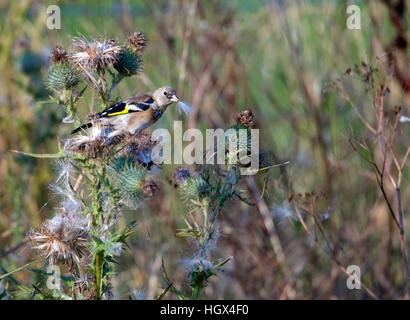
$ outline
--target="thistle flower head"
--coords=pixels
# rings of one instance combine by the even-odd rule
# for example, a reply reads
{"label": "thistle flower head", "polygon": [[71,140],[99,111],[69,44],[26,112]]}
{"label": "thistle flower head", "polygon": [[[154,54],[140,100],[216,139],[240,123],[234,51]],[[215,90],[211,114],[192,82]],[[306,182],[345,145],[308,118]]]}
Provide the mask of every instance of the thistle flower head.
{"label": "thistle flower head", "polygon": [[95,158],[102,154],[103,154],[103,145],[104,139],[102,136],[98,137],[94,137],[79,135],[67,140],[64,147],[64,150],[69,152],[76,153],[80,153],[87,154],[91,158]]}
{"label": "thistle flower head", "polygon": [[78,65],[86,69],[91,70],[103,70],[109,65],[116,63],[119,55],[123,49],[121,46],[116,45],[116,39],[106,39],[99,41],[94,39],[89,41],[84,38],[73,38],[73,45],[75,52],[71,57],[72,64]]}
{"label": "thistle flower head", "polygon": [[41,69],[44,65],[46,61],[44,59],[41,55],[36,53],[29,50],[25,50],[18,58],[16,62],[17,62],[17,68],[22,72],[29,75],[31,74],[35,74],[41,71]]}
{"label": "thistle flower head", "polygon": [[126,139],[127,147],[125,148],[123,153],[129,157],[134,161],[138,162],[139,164],[146,165],[150,165],[152,161],[152,153],[153,149],[158,143],[158,141],[154,140],[150,135],[146,134],[140,134],[127,134]]}
{"label": "thistle flower head", "polygon": [[89,241],[89,231],[85,222],[80,215],[76,214],[62,215],[58,214],[53,218],[45,221],[39,230],[34,232],[29,233],[29,238],[34,244],[33,248],[39,251],[42,258],[49,261],[52,265],[61,259],[65,262],[73,262],[80,264],[82,258],[86,256],[88,253],[87,245]]}
{"label": "thistle flower head", "polygon": [[178,168],[174,171],[173,176],[175,181],[178,185],[182,183],[188,178],[191,176],[190,172],[188,169],[184,168]]}
{"label": "thistle flower head", "polygon": [[68,59],[69,57],[67,52],[63,47],[59,46],[55,46],[52,50],[51,57],[50,55],[50,59],[53,63],[64,62],[68,62]]}
{"label": "thistle flower head", "polygon": [[210,186],[202,177],[198,175],[199,176],[194,176],[188,177],[179,185],[181,197],[186,201],[188,201],[192,199],[200,199],[204,198],[209,195],[209,194],[211,190]]}
{"label": "thistle flower head", "polygon": [[114,63],[114,67],[121,75],[126,76],[130,76],[135,75],[141,72],[142,68],[142,60],[140,56],[136,53],[129,47],[126,47],[119,53],[117,61]]}
{"label": "thistle flower head", "polygon": [[47,89],[57,91],[64,89],[74,88],[82,79],[82,73],[78,70],[74,68],[67,62],[61,60],[61,61],[51,66],[48,71],[47,76],[45,82]]}
{"label": "thistle flower head", "polygon": [[134,32],[132,35],[127,38],[127,41],[130,46],[134,48],[135,52],[139,54],[140,55],[142,55],[143,51],[145,48],[147,44],[147,40],[143,32]]}
{"label": "thistle flower head", "polygon": [[75,153],[85,154],[92,158],[96,158],[101,156],[105,154],[111,150],[111,148],[120,142],[120,139],[112,139],[108,145],[106,142],[106,137],[101,127],[97,123],[88,131],[89,135],[78,135],[71,138],[66,141],[64,147],[64,151]]}
{"label": "thistle flower head", "polygon": [[139,207],[146,198],[155,194],[157,187],[153,181],[147,177],[149,172],[143,167],[138,165],[130,158],[125,155],[121,155],[112,161],[108,168],[110,178],[117,189],[118,187],[121,198],[121,202],[131,209],[135,209]]}
{"label": "thistle flower head", "polygon": [[238,114],[237,119],[238,122],[247,127],[251,127],[253,125],[254,121],[254,117],[253,113],[251,109],[246,109]]}
{"label": "thistle flower head", "polygon": [[248,154],[251,152],[252,142],[252,138],[251,133],[248,126],[243,125],[240,121],[230,128],[234,130],[228,130],[226,135],[225,142],[228,161],[231,157],[236,159],[239,152]]}
{"label": "thistle flower head", "polygon": [[180,261],[186,270],[190,273],[204,271],[212,270],[214,266],[212,262],[208,260],[202,258],[196,257],[197,258],[187,259],[183,259]]}

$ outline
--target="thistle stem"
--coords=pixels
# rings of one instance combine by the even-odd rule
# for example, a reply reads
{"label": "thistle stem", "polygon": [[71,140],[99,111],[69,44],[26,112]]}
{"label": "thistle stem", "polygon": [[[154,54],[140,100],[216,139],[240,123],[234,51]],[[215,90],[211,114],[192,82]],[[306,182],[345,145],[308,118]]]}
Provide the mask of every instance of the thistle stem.
{"label": "thistle stem", "polygon": [[102,298],[103,280],[103,271],[104,257],[104,253],[105,252],[102,251],[98,252],[95,258],[95,262],[94,266],[95,270],[95,286],[97,298],[99,300],[103,299]]}

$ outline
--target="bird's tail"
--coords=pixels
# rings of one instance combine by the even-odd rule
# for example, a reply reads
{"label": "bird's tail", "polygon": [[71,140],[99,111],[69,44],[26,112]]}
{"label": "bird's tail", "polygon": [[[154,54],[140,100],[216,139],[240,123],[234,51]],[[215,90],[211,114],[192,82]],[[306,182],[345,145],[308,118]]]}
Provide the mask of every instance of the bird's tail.
{"label": "bird's tail", "polygon": [[73,130],[72,130],[71,134],[74,134],[80,131],[80,130],[84,130],[89,128],[93,126],[94,125],[90,122],[88,123],[87,123]]}

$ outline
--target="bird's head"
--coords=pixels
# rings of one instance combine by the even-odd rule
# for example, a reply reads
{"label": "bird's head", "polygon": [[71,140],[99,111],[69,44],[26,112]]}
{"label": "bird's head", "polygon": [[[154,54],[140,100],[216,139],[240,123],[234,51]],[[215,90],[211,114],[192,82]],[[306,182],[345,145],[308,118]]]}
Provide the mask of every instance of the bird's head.
{"label": "bird's head", "polygon": [[156,102],[159,108],[160,107],[161,108],[166,107],[174,102],[179,102],[179,98],[176,95],[176,90],[169,86],[165,86],[158,89],[153,92],[153,98]]}

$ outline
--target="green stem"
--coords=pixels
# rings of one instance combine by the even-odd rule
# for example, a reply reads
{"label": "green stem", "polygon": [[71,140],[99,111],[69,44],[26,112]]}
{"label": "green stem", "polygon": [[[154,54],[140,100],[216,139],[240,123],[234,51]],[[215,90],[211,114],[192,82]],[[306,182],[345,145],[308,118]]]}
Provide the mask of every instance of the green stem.
{"label": "green stem", "polygon": [[208,238],[210,233],[208,227],[208,204],[204,203],[203,206],[203,215],[204,221],[203,223],[204,225],[201,238],[200,241],[201,247],[202,245],[201,252],[201,257],[204,259],[206,259],[207,254],[206,253],[206,248],[205,244]]}
{"label": "green stem", "polygon": [[91,187],[92,187],[93,195],[92,205],[93,211],[93,223],[95,227],[98,225],[98,220],[101,215],[103,212],[103,210],[101,202],[101,182],[99,176],[98,169],[95,165],[92,169],[92,173],[94,178]]}
{"label": "green stem", "polygon": [[111,96],[111,94],[114,88],[121,82],[124,77],[123,75],[119,74],[117,75],[113,74],[112,77],[112,81],[110,89],[108,90],[107,97],[107,101],[109,101]]}
{"label": "green stem", "polygon": [[77,99],[75,98],[73,98],[74,89],[71,89],[70,91],[69,106],[68,108],[76,124],[80,124],[81,122],[78,112],[77,108],[75,106]]}
{"label": "green stem", "polygon": [[192,291],[191,300],[200,300],[201,296],[202,287],[201,286],[198,286],[194,287]]}
{"label": "green stem", "polygon": [[104,251],[99,251],[101,252],[98,252],[95,258],[94,268],[95,270],[95,283],[97,299],[100,300],[102,299],[103,279],[103,273],[104,255]]}

